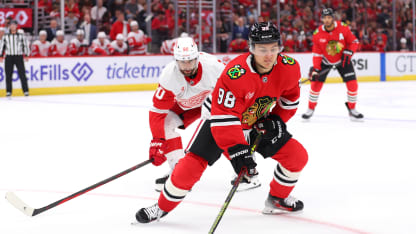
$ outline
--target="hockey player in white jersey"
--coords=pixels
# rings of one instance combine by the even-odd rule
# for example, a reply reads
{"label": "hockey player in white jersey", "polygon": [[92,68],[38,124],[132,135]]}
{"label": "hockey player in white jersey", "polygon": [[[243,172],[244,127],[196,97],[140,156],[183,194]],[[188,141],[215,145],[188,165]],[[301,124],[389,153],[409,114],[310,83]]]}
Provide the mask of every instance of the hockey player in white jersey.
{"label": "hockey player in white jersey", "polygon": [[53,39],[51,43],[51,46],[49,51],[49,55],[52,56],[65,56],[69,54],[68,47],[68,43],[64,38],[64,33],[62,30],[58,30],[56,33],[56,38]]}
{"label": "hockey player in white jersey", "polygon": [[[153,106],[149,113],[149,123],[153,138],[150,143],[149,158],[154,160],[153,164],[158,166],[167,160],[172,171],[178,160],[184,156],[181,136],[176,132],[176,128],[185,129],[201,116],[201,107],[204,101],[213,89],[219,76],[224,68],[224,64],[219,61],[216,57],[203,52],[198,52],[197,46],[192,38],[187,37],[179,38],[174,50],[174,57],[175,61],[170,62],[163,70],[159,78],[159,86],[156,91],[153,98]],[[170,173],[156,180],[156,190],[160,191]]]}
{"label": "hockey player in white jersey", "polygon": [[126,55],[128,52],[128,47],[126,43],[124,42],[124,38],[123,34],[119,33],[116,37],[116,40],[112,41],[109,46],[109,51],[110,55]]}
{"label": "hockey player in white jersey", "polygon": [[47,32],[45,30],[41,30],[39,33],[39,40],[34,41],[31,47],[31,56],[36,57],[46,57],[49,55],[50,43],[50,42],[46,40],[47,36]]}
{"label": "hockey player in white jersey", "polygon": [[[174,47],[178,39],[179,38],[173,38],[175,39],[165,40],[162,44],[160,50],[161,53],[164,54],[168,55],[169,54],[173,54],[174,50]],[[190,36],[186,33],[185,32],[181,33],[180,37],[188,37]]]}
{"label": "hockey player in white jersey", "polygon": [[93,55],[109,55],[109,51],[110,41],[105,37],[107,37],[105,33],[106,32],[99,32],[96,39],[93,40],[91,45],[90,48],[90,54]]}
{"label": "hockey player in white jersey", "polygon": [[69,52],[70,55],[77,56],[87,55],[88,53],[88,42],[84,37],[85,34],[83,30],[82,29],[78,29],[76,32],[76,38],[74,38],[71,40],[68,48]]}
{"label": "hockey player in white jersey", "polygon": [[136,55],[146,54],[146,45],[152,40],[144,34],[142,30],[140,30],[137,21],[131,21],[130,25],[131,31],[128,35],[127,38],[129,49],[129,54]]}

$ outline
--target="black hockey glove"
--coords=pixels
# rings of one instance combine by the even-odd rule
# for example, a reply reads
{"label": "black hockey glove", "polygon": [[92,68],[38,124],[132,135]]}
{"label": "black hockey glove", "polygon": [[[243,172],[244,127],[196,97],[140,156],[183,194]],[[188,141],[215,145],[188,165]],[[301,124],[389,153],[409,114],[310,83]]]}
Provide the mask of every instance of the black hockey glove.
{"label": "black hockey glove", "polygon": [[320,70],[311,66],[309,72],[308,76],[311,81],[318,81]]}
{"label": "black hockey glove", "polygon": [[276,115],[270,115],[269,117],[256,123],[253,127],[255,131],[250,131],[250,142],[254,141],[254,140],[260,132],[264,134],[262,139],[256,151],[261,154],[264,158],[271,157],[277,153],[291,138],[293,136],[286,130],[286,125],[282,119]]}
{"label": "black hockey glove", "polygon": [[343,68],[344,68],[351,63],[351,59],[353,54],[354,53],[350,50],[345,49],[343,52],[341,59],[342,67]]}
{"label": "black hockey glove", "polygon": [[246,167],[248,176],[249,175],[254,175],[256,174],[256,170],[255,168],[257,165],[254,160],[252,155],[251,154],[251,146],[247,145],[238,144],[227,149],[231,160],[230,161],[233,167],[235,172],[238,174],[244,168],[242,167]]}
{"label": "black hockey glove", "polygon": [[282,137],[282,133],[286,128],[285,124],[278,115],[272,115],[264,119],[259,121],[255,123],[253,127],[257,132],[258,133],[262,133],[263,135],[263,139],[268,140],[270,140],[275,137],[280,138]]}

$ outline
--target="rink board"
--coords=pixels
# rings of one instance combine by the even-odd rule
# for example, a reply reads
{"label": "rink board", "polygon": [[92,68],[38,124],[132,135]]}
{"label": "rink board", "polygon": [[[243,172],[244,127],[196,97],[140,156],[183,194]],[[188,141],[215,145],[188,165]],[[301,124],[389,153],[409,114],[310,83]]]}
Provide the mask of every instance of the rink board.
{"label": "rink board", "polygon": [[[31,95],[104,92],[154,90],[157,86],[159,76],[166,65],[173,60],[172,56],[161,56],[115,56],[95,57],[91,56],[83,57],[34,58],[31,58],[26,64],[26,73],[28,78]],[[383,56],[379,53],[356,53],[352,59],[359,82],[370,81],[416,80],[416,53],[387,53]],[[294,57],[300,64],[302,77],[306,79],[312,62],[312,53],[293,53],[288,55]],[[16,70],[13,75],[13,83],[14,91],[13,95],[22,95],[20,83]],[[343,82],[336,70],[331,70],[327,78],[327,82],[334,83]],[[4,67],[0,66],[0,96],[4,96],[5,92],[5,76]],[[217,54],[217,57],[226,63],[239,54]]]}

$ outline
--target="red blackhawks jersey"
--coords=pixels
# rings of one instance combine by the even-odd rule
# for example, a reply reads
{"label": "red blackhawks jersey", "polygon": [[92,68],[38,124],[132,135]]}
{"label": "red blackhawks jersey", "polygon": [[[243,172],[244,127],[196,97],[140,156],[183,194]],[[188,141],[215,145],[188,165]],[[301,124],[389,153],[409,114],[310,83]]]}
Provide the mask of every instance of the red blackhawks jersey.
{"label": "red blackhawks jersey", "polygon": [[313,36],[313,46],[312,50],[313,56],[313,67],[320,70],[321,68],[321,62],[328,65],[334,65],[340,62],[343,51],[347,49],[354,52],[358,49],[359,43],[358,39],[354,36],[350,30],[347,25],[339,21],[334,21],[335,27],[331,32],[326,31],[323,25],[316,29]]}
{"label": "red blackhawks jersey", "polygon": [[229,147],[239,144],[248,144],[243,133],[243,129],[251,129],[253,124],[267,113],[269,113],[280,116],[285,123],[295,114],[299,101],[298,101],[300,94],[299,80],[301,76],[299,63],[294,59],[282,54],[279,55],[276,63],[269,73],[261,75],[257,73],[253,66],[253,55],[246,53],[237,57],[228,63],[220,77],[212,94],[211,117],[211,131],[218,146],[226,152]]}
{"label": "red blackhawks jersey", "polygon": [[225,66],[214,56],[200,51],[197,75],[192,79],[183,75],[179,69],[176,61],[170,62],[163,70],[159,78],[159,86],[154,95],[153,100],[153,106],[149,113],[149,119],[151,131],[154,138],[165,138],[164,125],[164,121],[170,109],[177,105],[183,110],[188,110],[201,107],[204,101],[214,88],[218,78],[223,70]]}

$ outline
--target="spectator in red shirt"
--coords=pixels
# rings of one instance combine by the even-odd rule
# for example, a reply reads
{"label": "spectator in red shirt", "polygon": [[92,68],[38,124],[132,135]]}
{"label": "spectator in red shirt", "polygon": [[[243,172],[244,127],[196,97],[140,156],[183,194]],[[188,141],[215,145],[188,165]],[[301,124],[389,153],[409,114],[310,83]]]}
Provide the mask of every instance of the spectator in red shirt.
{"label": "spectator in red shirt", "polygon": [[116,40],[116,38],[117,34],[121,33],[125,39],[127,36],[130,31],[130,27],[127,21],[125,21],[124,13],[120,10],[116,10],[115,13],[117,19],[113,24],[109,35],[111,40]]}
{"label": "spectator in red shirt", "polygon": [[236,39],[232,40],[229,46],[229,52],[248,52],[248,44],[247,40],[243,39],[241,34],[237,34]]}
{"label": "spectator in red shirt", "polygon": [[166,17],[164,11],[159,11],[156,16],[152,21],[151,27],[152,29],[152,52],[157,53],[159,52],[159,48],[161,47],[162,42],[168,39],[169,39],[169,29],[174,27],[174,22],[169,22]]}

